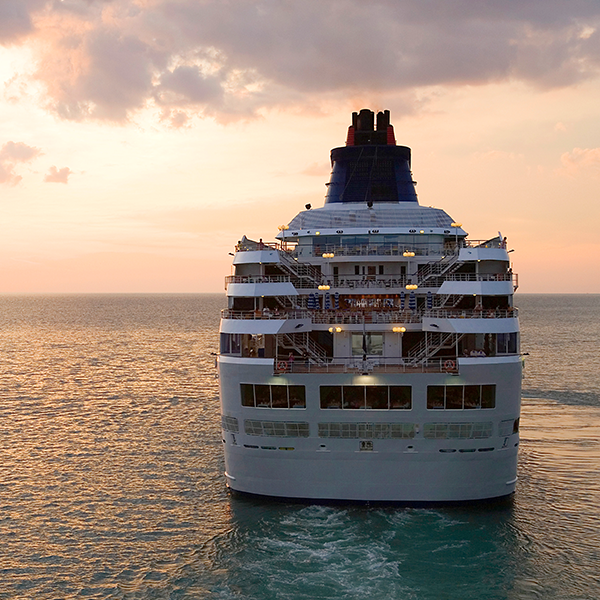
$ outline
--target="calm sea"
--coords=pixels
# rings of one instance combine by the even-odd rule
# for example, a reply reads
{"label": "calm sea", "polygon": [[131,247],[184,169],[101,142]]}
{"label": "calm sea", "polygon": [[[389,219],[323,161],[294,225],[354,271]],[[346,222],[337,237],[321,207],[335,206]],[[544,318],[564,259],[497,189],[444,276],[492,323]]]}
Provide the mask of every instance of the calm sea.
{"label": "calm sea", "polygon": [[89,295],[0,297],[0,599],[111,598],[138,599],[396,599],[400,600],[599,599],[600,591],[600,296],[518,295],[522,321],[522,350],[531,354],[526,359],[519,480],[515,499],[501,506],[422,509],[264,503],[230,496],[225,488],[214,361],[219,313],[225,298],[212,295]]}

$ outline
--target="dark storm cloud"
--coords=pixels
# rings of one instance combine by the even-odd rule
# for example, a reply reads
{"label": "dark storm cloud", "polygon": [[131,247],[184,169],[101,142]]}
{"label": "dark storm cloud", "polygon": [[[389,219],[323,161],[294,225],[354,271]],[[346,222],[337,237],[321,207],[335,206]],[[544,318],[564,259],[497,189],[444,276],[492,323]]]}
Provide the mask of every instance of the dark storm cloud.
{"label": "dark storm cloud", "polygon": [[[2,30],[5,39],[13,39],[37,28],[42,37],[48,22],[62,31],[49,46],[41,46],[39,77],[46,82],[52,107],[64,117],[125,120],[130,113],[152,102],[184,122],[183,111],[211,114],[224,118],[249,118],[260,108],[288,103],[318,102],[320,96],[406,92],[422,86],[477,84],[513,80],[544,88],[566,86],[597,76],[600,65],[600,3],[596,0],[410,0],[302,0],[169,0],[109,2],[74,0],[51,4],[6,0],[15,16]],[[68,17],[57,22],[58,13]]]}

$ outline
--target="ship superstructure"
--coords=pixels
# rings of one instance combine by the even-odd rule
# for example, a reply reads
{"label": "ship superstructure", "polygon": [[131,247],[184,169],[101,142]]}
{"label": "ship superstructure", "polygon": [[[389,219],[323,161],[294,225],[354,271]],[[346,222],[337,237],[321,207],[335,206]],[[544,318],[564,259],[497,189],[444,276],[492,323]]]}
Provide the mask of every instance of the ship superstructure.
{"label": "ship superstructure", "polygon": [[301,211],[289,224],[280,226],[275,242],[240,239],[233,259],[235,274],[225,279],[229,307],[222,313],[219,366],[223,436],[227,484],[235,491],[285,498],[401,502],[469,501],[507,496],[515,490],[522,364],[519,352],[519,323],[512,297],[518,282],[511,268],[505,239],[499,234],[487,240],[469,240],[464,229],[442,210],[419,205],[412,176],[410,148],[397,145],[388,110],[376,114],[366,109],[354,114],[345,146],[331,150],[332,171],[324,206]]}

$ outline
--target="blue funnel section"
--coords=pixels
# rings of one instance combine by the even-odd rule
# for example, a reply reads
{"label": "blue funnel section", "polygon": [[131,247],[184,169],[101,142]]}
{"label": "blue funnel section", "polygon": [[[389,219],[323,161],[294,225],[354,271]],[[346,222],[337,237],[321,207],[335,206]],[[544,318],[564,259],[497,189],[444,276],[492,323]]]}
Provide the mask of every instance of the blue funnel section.
{"label": "blue funnel section", "polygon": [[337,148],[331,150],[332,172],[326,196],[325,203],[378,202],[411,202],[418,203],[417,196],[410,168],[411,154],[410,148],[402,146],[393,146],[366,145]]}
{"label": "blue funnel section", "polygon": [[386,202],[390,203],[407,202],[418,203],[416,191],[411,172],[411,151],[408,147],[396,145],[393,127],[389,121],[389,111],[379,112],[375,123],[375,114],[366,108],[352,115],[352,124],[349,128],[346,147],[334,148],[331,152],[332,172],[325,203],[365,203]]}

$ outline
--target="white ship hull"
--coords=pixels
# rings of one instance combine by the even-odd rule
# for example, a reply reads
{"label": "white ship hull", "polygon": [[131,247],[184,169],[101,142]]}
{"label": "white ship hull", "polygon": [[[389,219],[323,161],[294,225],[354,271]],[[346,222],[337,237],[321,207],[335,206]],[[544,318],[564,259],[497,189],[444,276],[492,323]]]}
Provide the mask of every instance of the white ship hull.
{"label": "white ship hull", "polygon": [[[517,477],[518,432],[500,435],[501,424],[518,418],[520,410],[521,360],[517,357],[487,360],[487,364],[459,365],[460,375],[431,374],[389,375],[291,375],[273,376],[273,366],[252,364],[227,357],[219,363],[222,413],[238,419],[238,432],[223,431],[227,485],[233,490],[258,495],[309,500],[404,502],[446,502],[471,501],[503,497],[514,493]],[[412,385],[415,408],[409,411],[361,411],[360,415],[350,414],[332,414],[346,411],[322,411],[319,405],[319,385],[362,385],[376,383],[386,385]],[[449,382],[453,383],[496,383],[498,408],[490,411],[472,411],[468,416],[462,411],[440,415],[426,409],[425,386]],[[282,415],[281,410],[265,408],[240,408],[240,383],[248,381],[258,383],[297,384],[306,386],[307,408]],[[390,421],[417,424],[414,437],[399,439],[360,438],[340,439],[319,437],[319,423],[331,422],[362,423],[385,423]],[[493,422],[492,435],[483,439],[463,439],[456,437],[433,439],[424,437],[425,424],[438,423]],[[247,435],[244,426],[246,420],[304,422],[309,424],[309,437],[299,438]],[[373,449],[361,450],[361,442],[373,442]]]}
{"label": "white ship hull", "polygon": [[280,225],[276,242],[251,241],[244,237],[237,244],[233,262],[235,273],[225,279],[229,306],[221,315],[219,368],[223,443],[227,483],[232,490],[263,496],[309,500],[418,503],[476,501],[512,495],[516,484],[522,366],[519,344],[518,312],[512,304],[517,282],[503,236],[475,242],[444,210],[419,205],[412,176],[410,147],[397,146],[388,111],[375,115],[367,109],[354,114],[345,146],[331,151],[332,171],[324,207],[312,209],[310,204],[287,225]]}

